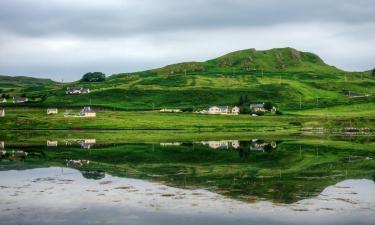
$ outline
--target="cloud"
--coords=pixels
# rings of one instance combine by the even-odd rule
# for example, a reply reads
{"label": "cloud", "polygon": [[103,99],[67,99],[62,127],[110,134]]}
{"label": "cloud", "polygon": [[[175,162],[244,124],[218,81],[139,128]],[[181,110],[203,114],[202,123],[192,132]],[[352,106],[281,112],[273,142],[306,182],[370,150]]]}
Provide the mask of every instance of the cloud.
{"label": "cloud", "polygon": [[186,1],[164,0],[63,0],[1,0],[0,5],[0,74],[30,75],[44,77],[52,77],[56,80],[63,78],[70,80],[78,79],[84,72],[97,70],[112,73],[140,70],[182,61],[205,60],[235,50],[254,47],[260,49],[289,46],[319,54],[329,63],[344,69],[353,70],[365,70],[373,67],[375,33],[375,5],[372,0],[333,0],[329,1],[273,0],[196,0]]}

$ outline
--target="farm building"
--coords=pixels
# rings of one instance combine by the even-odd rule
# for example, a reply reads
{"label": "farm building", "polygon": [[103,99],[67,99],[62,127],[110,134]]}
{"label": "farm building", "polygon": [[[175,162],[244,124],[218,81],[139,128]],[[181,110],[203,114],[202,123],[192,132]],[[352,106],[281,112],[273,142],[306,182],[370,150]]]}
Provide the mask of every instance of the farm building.
{"label": "farm building", "polygon": [[231,114],[238,115],[240,112],[240,108],[236,106],[232,107],[226,106],[212,106],[207,109],[209,110],[204,111],[205,113],[212,114]]}
{"label": "farm building", "polygon": [[82,87],[67,87],[66,92],[66,94],[81,94],[90,93],[90,89]]}
{"label": "farm building", "polygon": [[29,101],[30,100],[26,97],[13,97],[13,103],[24,103]]}
{"label": "farm building", "polygon": [[277,108],[273,106],[271,110],[269,110],[265,108],[265,104],[263,103],[259,104],[250,104],[250,110],[253,112],[268,112],[266,111],[276,112],[277,109],[275,109]]}
{"label": "farm building", "polygon": [[7,99],[5,98],[0,98],[0,103],[6,103],[7,101]]}
{"label": "farm building", "polygon": [[85,117],[96,117],[96,112],[92,109],[90,108],[92,107],[84,107],[80,112],[80,116]]}
{"label": "farm building", "polygon": [[48,108],[47,111],[47,115],[56,114],[58,114],[58,109],[56,108]]}

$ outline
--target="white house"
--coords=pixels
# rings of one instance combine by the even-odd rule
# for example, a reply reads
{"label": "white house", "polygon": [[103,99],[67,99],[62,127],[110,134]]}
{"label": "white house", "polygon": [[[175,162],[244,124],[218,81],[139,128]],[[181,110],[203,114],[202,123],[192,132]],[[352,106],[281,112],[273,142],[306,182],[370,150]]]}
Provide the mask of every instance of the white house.
{"label": "white house", "polygon": [[80,112],[80,116],[85,117],[96,117],[96,112],[92,109],[90,108],[92,107],[84,107]]}
{"label": "white house", "polygon": [[57,147],[58,145],[58,141],[55,141],[47,140],[47,147]]}
{"label": "white house", "polygon": [[259,104],[250,104],[250,110],[253,112],[263,112],[270,111],[274,113],[277,110],[276,107],[273,106],[271,110],[267,110],[265,107],[265,104],[263,103]]}
{"label": "white house", "polygon": [[241,114],[240,113],[240,108],[238,106],[234,106],[233,108],[232,106],[231,113],[235,115]]}
{"label": "white house", "polygon": [[30,100],[26,97],[13,97],[13,103],[22,103],[27,102]]}
{"label": "white house", "polygon": [[207,109],[209,110],[203,111],[202,112],[202,113],[215,114],[227,114],[238,115],[240,112],[240,108],[236,106],[232,107],[226,106],[212,106]]}
{"label": "white house", "polygon": [[229,112],[229,107],[227,106],[212,106],[207,110],[208,112],[208,114],[228,114]]}
{"label": "white house", "polygon": [[6,103],[7,101],[7,99],[5,98],[0,98],[0,103]]}
{"label": "white house", "polygon": [[160,112],[164,112],[175,113],[179,113],[183,111],[180,109],[168,109],[164,108],[160,110]]}
{"label": "white house", "polygon": [[47,111],[47,115],[56,114],[58,114],[58,109],[56,108],[48,108]]}
{"label": "white house", "polygon": [[2,140],[2,142],[0,142],[0,149],[4,149],[5,148],[5,144]]}
{"label": "white house", "polygon": [[0,109],[0,117],[5,117],[5,109]]}
{"label": "white house", "polygon": [[81,94],[90,93],[90,89],[89,88],[79,87],[67,87],[66,92],[66,94]]}

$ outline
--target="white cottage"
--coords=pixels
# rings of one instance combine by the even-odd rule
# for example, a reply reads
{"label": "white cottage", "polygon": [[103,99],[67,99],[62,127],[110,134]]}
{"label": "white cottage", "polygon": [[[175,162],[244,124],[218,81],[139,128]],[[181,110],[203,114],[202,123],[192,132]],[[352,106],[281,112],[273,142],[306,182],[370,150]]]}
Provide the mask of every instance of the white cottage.
{"label": "white cottage", "polygon": [[207,109],[208,114],[228,114],[229,112],[229,107],[227,106],[212,106],[210,107],[209,107],[208,111]]}
{"label": "white cottage", "polygon": [[66,92],[66,94],[81,94],[90,93],[90,89],[89,88],[79,87],[67,87]]}
{"label": "white cottage", "polygon": [[58,141],[55,141],[47,140],[47,147],[57,147],[58,145]]}
{"label": "white cottage", "polygon": [[26,97],[13,97],[13,103],[24,103],[29,101],[30,100]]}
{"label": "white cottage", "polygon": [[92,109],[90,108],[92,107],[84,107],[80,112],[80,116],[85,117],[96,117],[96,112]]}
{"label": "white cottage", "polygon": [[0,117],[5,117],[5,109],[0,109]]}
{"label": "white cottage", "polygon": [[7,101],[7,99],[5,98],[0,98],[0,103],[6,103]]}
{"label": "white cottage", "polygon": [[56,108],[48,108],[47,111],[47,115],[58,114],[58,109]]}

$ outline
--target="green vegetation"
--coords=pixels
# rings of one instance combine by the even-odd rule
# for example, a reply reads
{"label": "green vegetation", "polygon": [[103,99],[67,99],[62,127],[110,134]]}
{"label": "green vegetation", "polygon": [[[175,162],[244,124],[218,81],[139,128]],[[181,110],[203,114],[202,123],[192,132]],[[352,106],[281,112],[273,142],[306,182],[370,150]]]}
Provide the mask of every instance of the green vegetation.
{"label": "green vegetation", "polygon": [[[256,103],[269,102],[275,104],[281,112],[293,112],[297,110],[324,110],[328,107],[343,106],[366,103],[373,104],[375,100],[375,82],[371,71],[363,72],[346,72],[326,64],[317,56],[311,53],[303,52],[288,48],[264,51],[246,50],[231,53],[221,57],[203,62],[192,62],[176,64],[157,69],[140,72],[116,74],[108,77],[104,82],[78,82],[59,84],[43,80],[36,82],[19,81],[11,83],[0,78],[1,94],[6,94],[11,96],[26,93],[28,97],[33,98],[31,102],[19,106],[48,107],[61,107],[84,106],[90,103],[92,107],[97,107],[121,110],[148,110],[166,108],[179,108],[187,110],[202,109],[212,105],[237,105],[241,96],[248,96],[244,108],[250,103]],[[83,95],[65,95],[65,88],[72,86],[84,86],[90,88],[91,93]]]}
{"label": "green vegetation", "polygon": [[[316,116],[313,111],[297,112],[301,114],[312,115],[310,116],[298,116],[294,115],[253,117],[249,115],[241,115],[237,116],[227,115],[210,115],[187,113],[161,113],[157,111],[115,111],[103,110],[97,111],[97,117],[93,118],[81,118],[64,116],[63,108],[57,115],[47,115],[45,109],[22,108],[12,108],[6,110],[6,117],[0,117],[0,130],[5,130],[20,129],[24,130],[45,129],[66,129],[109,130],[123,129],[132,130],[173,130],[196,131],[213,131],[218,132],[222,131],[251,132],[275,132],[279,133],[287,132],[289,133],[298,132],[305,128],[325,128],[327,132],[339,132],[344,127],[353,127],[375,129],[374,116],[359,117],[353,116],[337,116],[337,114],[322,116]],[[78,114],[80,108],[68,109],[71,115]],[[368,108],[369,116],[374,108]]]}
{"label": "green vegetation", "polygon": [[79,81],[84,82],[101,82],[105,81],[106,77],[104,73],[100,72],[91,72],[84,74],[81,80]]}

